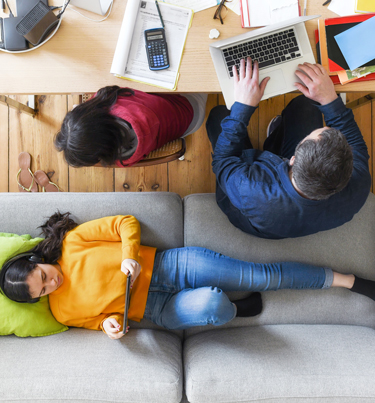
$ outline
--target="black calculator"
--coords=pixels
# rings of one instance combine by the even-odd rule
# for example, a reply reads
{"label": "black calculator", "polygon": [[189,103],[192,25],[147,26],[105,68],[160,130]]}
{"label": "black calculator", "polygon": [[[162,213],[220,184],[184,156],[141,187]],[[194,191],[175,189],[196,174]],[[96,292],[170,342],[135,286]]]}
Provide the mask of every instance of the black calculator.
{"label": "black calculator", "polygon": [[145,36],[146,52],[147,52],[148,62],[150,70],[160,70],[165,69],[169,67],[169,61],[167,44],[165,36],[165,30],[162,28],[158,28],[154,29],[149,29],[144,31]]}

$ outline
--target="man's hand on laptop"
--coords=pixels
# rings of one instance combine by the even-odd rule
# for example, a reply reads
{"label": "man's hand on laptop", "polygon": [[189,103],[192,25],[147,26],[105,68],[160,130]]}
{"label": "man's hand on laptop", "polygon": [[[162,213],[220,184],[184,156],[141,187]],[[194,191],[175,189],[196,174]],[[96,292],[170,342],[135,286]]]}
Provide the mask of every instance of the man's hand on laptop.
{"label": "man's hand on laptop", "polygon": [[295,86],[307,97],[323,105],[325,105],[333,101],[337,98],[333,83],[325,69],[321,65],[317,64],[304,63],[298,65],[299,70],[297,70],[295,74],[304,83],[295,83]]}
{"label": "man's hand on laptop", "polygon": [[240,64],[240,71],[238,75],[237,68],[233,65],[234,85],[234,98],[236,102],[239,102],[250,106],[257,107],[264,93],[265,88],[270,78],[268,77],[264,78],[259,85],[259,69],[257,61],[253,65],[251,58],[248,57],[245,65],[245,59],[241,59]]}

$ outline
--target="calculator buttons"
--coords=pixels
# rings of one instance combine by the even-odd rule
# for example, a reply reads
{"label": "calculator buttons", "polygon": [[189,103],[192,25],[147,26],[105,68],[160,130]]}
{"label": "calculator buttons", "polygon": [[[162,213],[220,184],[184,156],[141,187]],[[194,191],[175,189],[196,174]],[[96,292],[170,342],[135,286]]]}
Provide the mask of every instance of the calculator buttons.
{"label": "calculator buttons", "polygon": [[147,46],[148,53],[149,59],[149,63],[151,68],[159,69],[169,65],[167,53],[166,49],[162,42],[156,41],[151,41]]}

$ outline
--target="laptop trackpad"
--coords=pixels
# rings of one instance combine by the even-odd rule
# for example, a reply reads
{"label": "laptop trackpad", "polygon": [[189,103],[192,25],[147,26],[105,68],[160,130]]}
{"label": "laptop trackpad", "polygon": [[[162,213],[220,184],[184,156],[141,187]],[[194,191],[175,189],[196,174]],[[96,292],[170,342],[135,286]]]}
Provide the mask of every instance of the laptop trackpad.
{"label": "laptop trackpad", "polygon": [[279,70],[274,70],[270,72],[263,72],[265,73],[260,72],[259,81],[261,82],[263,78],[268,77],[269,75],[270,79],[268,83],[265,90],[264,95],[271,93],[275,93],[280,92],[281,94],[285,88],[286,90],[286,84],[283,72],[281,69],[277,69]]}

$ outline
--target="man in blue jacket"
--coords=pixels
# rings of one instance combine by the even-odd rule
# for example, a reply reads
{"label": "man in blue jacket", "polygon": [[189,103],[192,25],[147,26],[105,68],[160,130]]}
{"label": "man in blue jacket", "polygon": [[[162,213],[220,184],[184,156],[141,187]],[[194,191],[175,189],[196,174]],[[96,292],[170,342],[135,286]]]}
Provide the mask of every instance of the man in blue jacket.
{"label": "man in blue jacket", "polygon": [[[368,166],[369,157],[366,145],[350,109],[346,108],[336,93],[331,80],[322,65],[306,63],[299,65],[295,75],[303,82],[294,84],[304,94],[294,99],[270,125],[270,132],[262,151],[252,148],[247,133],[247,126],[263,95],[268,78],[259,83],[258,63],[241,60],[239,75],[233,68],[235,101],[230,112],[223,106],[215,107],[211,112],[206,124],[208,135],[214,151],[212,166],[217,179],[216,197],[218,205],[236,227],[255,236],[274,239],[303,236],[337,227],[352,219],[364,204],[370,191],[371,179]],[[322,112],[327,126],[323,127]]]}

